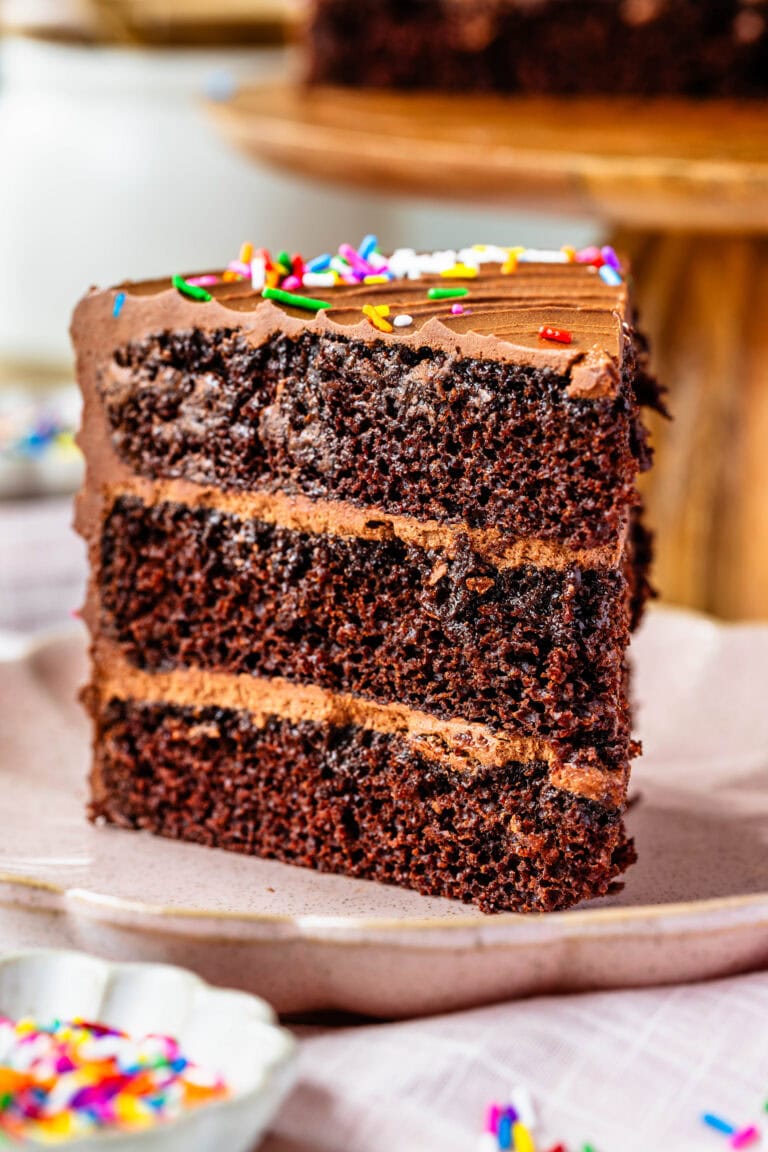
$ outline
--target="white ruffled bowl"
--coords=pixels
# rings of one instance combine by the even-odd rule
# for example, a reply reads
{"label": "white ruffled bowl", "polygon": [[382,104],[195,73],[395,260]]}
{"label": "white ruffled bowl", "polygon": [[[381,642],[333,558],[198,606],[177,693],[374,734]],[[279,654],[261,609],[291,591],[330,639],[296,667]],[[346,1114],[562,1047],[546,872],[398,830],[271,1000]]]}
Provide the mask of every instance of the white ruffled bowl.
{"label": "white ruffled bowl", "polygon": [[289,1033],[277,1026],[275,1014],[265,1001],[244,993],[211,987],[185,969],[159,964],[113,964],[73,951],[43,950],[14,953],[0,958],[0,1014],[16,1019],[30,1015],[39,1020],[79,1017],[104,1023],[135,1035],[156,1032],[177,1037],[185,1054],[205,1068],[220,1073],[231,1088],[231,1096],[186,1112],[178,1118],[135,1133],[109,1129],[62,1144],[64,1148],[86,1152],[221,1152],[252,1152],[294,1081],[295,1041]]}

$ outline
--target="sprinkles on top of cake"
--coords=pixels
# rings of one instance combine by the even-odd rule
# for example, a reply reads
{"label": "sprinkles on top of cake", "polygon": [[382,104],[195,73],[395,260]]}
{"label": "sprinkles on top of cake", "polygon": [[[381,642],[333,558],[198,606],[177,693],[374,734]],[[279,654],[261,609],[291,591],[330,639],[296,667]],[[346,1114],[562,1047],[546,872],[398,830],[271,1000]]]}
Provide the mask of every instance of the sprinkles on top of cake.
{"label": "sprinkles on top of cake", "polygon": [[[357,247],[345,242],[340,245],[336,254],[325,253],[306,260],[299,254],[290,255],[285,249],[273,257],[266,248],[256,249],[249,241],[242,245],[237,259],[230,262],[220,278],[212,273],[186,279],[174,275],[172,282],[177,291],[193,299],[204,301],[213,299],[208,289],[217,283],[249,282],[252,290],[269,299],[300,310],[316,313],[333,307],[332,302],[311,294],[318,289],[332,289],[342,286],[362,286],[385,285],[396,280],[418,281],[425,276],[437,276],[446,280],[445,286],[432,286],[425,290],[425,298],[431,301],[452,301],[472,295],[471,283],[476,280],[484,264],[499,264],[502,275],[514,275],[520,264],[579,264],[593,267],[608,286],[617,287],[623,283],[621,263],[613,248],[592,246],[578,250],[568,245],[556,250],[479,244],[457,250],[452,249],[420,254],[409,248],[396,249],[389,258],[380,252],[376,235],[368,234]],[[410,326],[414,319],[405,312],[388,319],[389,306],[370,301],[361,307],[361,313],[375,329],[385,333]],[[554,325],[544,324],[539,330],[540,340],[570,344],[573,334]],[[458,309],[454,305],[448,307],[453,315],[468,313],[469,309]],[[467,285],[451,283],[460,280],[470,281]]]}

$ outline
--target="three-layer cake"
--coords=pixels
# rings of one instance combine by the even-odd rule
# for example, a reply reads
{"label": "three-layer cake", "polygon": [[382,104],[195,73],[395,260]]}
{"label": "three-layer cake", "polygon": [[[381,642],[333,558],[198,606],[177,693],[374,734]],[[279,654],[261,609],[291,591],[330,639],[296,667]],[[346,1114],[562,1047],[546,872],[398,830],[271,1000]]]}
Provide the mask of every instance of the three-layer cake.
{"label": "three-layer cake", "polygon": [[91,813],[116,824],[474,902],[485,910],[561,908],[604,892],[633,856],[622,823],[631,754],[626,649],[646,593],[647,539],[639,521],[636,476],[649,460],[639,407],[658,401],[642,338],[636,332],[624,273],[611,251],[550,253],[479,246],[457,253],[381,255],[371,241],[310,262],[248,251],[227,272],[92,290],[76,309],[73,334],[85,404],[81,442],[88,466],[77,522],[88,543],[92,576],[84,615],[92,633],[92,680],[86,696],[95,727]]}

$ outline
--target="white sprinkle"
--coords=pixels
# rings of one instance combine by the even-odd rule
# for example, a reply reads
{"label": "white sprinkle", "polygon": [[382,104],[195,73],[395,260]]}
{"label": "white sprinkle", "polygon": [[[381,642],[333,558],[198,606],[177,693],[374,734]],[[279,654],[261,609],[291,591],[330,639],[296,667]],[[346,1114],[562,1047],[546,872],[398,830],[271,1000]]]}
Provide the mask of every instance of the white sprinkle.
{"label": "white sprinkle", "polygon": [[412,316],[405,314],[399,314],[392,319],[393,326],[399,328],[410,326],[413,322]]}
{"label": "white sprinkle", "polygon": [[516,1085],[510,1093],[510,1101],[523,1125],[533,1131],[537,1128],[537,1118],[532,1096],[530,1090],[524,1085]]}
{"label": "white sprinkle", "polygon": [[263,290],[265,284],[266,270],[266,263],[264,257],[254,257],[251,262],[250,266],[251,270],[251,282],[253,290],[258,291]]}
{"label": "white sprinkle", "polygon": [[523,263],[533,262],[538,263],[547,263],[560,264],[569,262],[568,256],[560,250],[537,249],[529,248],[518,255],[518,262]]}
{"label": "white sprinkle", "polygon": [[[508,257],[508,250],[504,248],[494,245],[481,245],[469,250],[473,252],[475,261],[480,264],[489,263],[505,263]],[[460,255],[462,257],[463,251]]]}
{"label": "white sprinkle", "polygon": [[302,279],[303,286],[309,288],[332,287],[336,286],[336,278],[333,272],[319,272],[321,273],[304,272]]}

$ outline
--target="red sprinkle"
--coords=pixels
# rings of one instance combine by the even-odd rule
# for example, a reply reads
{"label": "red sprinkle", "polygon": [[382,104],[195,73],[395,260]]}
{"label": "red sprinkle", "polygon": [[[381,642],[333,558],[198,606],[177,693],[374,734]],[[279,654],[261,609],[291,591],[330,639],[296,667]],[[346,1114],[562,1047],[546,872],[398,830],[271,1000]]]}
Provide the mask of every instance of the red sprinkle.
{"label": "red sprinkle", "polygon": [[571,332],[567,330],[554,328],[549,326],[544,325],[540,327],[538,334],[541,339],[547,340],[564,344],[570,344],[573,338]]}

